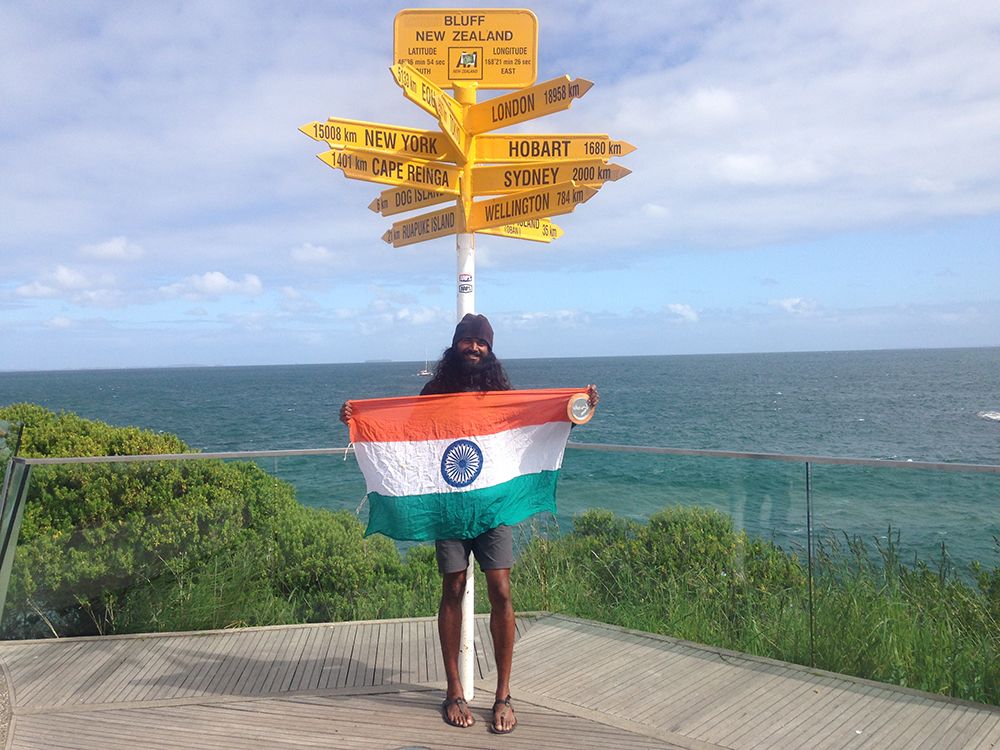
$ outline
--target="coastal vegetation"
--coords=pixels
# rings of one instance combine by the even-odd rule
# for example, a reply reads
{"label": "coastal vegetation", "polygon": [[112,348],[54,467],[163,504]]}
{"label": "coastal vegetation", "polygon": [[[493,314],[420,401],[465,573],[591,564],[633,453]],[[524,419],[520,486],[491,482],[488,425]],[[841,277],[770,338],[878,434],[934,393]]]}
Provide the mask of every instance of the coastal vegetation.
{"label": "coastal vegetation", "polygon": [[[401,555],[394,543],[380,536],[367,537],[354,514],[305,508],[296,501],[293,489],[250,462],[195,461],[34,467],[2,627],[4,638],[204,629],[287,623],[434,615],[440,588],[432,547],[421,544]],[[735,530],[728,515],[698,507],[665,507],[645,523],[624,519],[602,509],[579,515],[570,533],[548,534],[543,527],[527,530],[512,578],[517,609],[551,611],[987,703],[1000,704],[1000,567],[979,564],[966,571],[955,570],[944,547],[937,561],[902,561],[898,553],[899,530],[890,530],[885,541],[829,536],[816,544],[810,619],[809,574],[802,554]],[[26,404],[0,408],[0,420],[25,423],[22,456],[139,455],[190,452],[176,436],[112,426]],[[483,581],[477,587],[477,611],[488,611]]]}

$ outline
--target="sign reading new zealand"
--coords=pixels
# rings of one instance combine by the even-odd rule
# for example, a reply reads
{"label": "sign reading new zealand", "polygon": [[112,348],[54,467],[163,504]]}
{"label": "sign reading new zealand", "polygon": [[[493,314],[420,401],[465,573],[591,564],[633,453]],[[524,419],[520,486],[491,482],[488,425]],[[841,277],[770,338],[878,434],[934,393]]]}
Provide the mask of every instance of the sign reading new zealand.
{"label": "sign reading new zealand", "polygon": [[448,87],[457,82],[473,82],[482,89],[516,89],[533,84],[537,76],[537,18],[529,9],[413,9],[400,11],[394,19],[394,64],[408,64],[439,86]]}

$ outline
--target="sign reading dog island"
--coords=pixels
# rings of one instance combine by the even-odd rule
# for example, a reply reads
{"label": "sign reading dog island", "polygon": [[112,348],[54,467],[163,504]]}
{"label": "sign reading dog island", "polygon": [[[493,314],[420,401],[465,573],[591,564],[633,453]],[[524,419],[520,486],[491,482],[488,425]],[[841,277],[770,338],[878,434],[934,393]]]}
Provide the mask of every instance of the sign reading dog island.
{"label": "sign reading dog island", "polygon": [[456,82],[471,82],[483,89],[511,89],[531,85],[537,77],[537,18],[529,9],[414,9],[400,11],[394,20],[394,63],[410,65],[437,85],[447,87]]}

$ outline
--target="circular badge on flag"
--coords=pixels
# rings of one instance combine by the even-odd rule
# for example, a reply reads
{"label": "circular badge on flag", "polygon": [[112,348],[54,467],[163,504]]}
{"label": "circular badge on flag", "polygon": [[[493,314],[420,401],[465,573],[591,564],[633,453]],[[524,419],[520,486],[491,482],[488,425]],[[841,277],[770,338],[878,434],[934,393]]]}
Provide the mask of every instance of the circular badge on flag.
{"label": "circular badge on flag", "polygon": [[472,483],[480,474],[483,464],[483,455],[480,447],[468,439],[461,439],[455,441],[445,449],[441,462],[441,475],[450,486],[457,487],[465,487]]}

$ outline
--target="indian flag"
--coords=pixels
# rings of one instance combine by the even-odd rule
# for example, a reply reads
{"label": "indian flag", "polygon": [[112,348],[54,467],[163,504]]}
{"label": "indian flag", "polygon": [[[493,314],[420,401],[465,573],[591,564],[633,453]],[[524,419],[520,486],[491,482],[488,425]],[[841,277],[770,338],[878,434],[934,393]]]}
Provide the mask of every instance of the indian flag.
{"label": "indian flag", "polygon": [[541,511],[556,512],[555,489],[572,421],[570,407],[586,396],[580,389],[548,389],[435,395],[351,401],[350,437],[367,485],[370,513],[366,534],[381,533],[398,540],[467,539],[500,525],[514,525]]}

